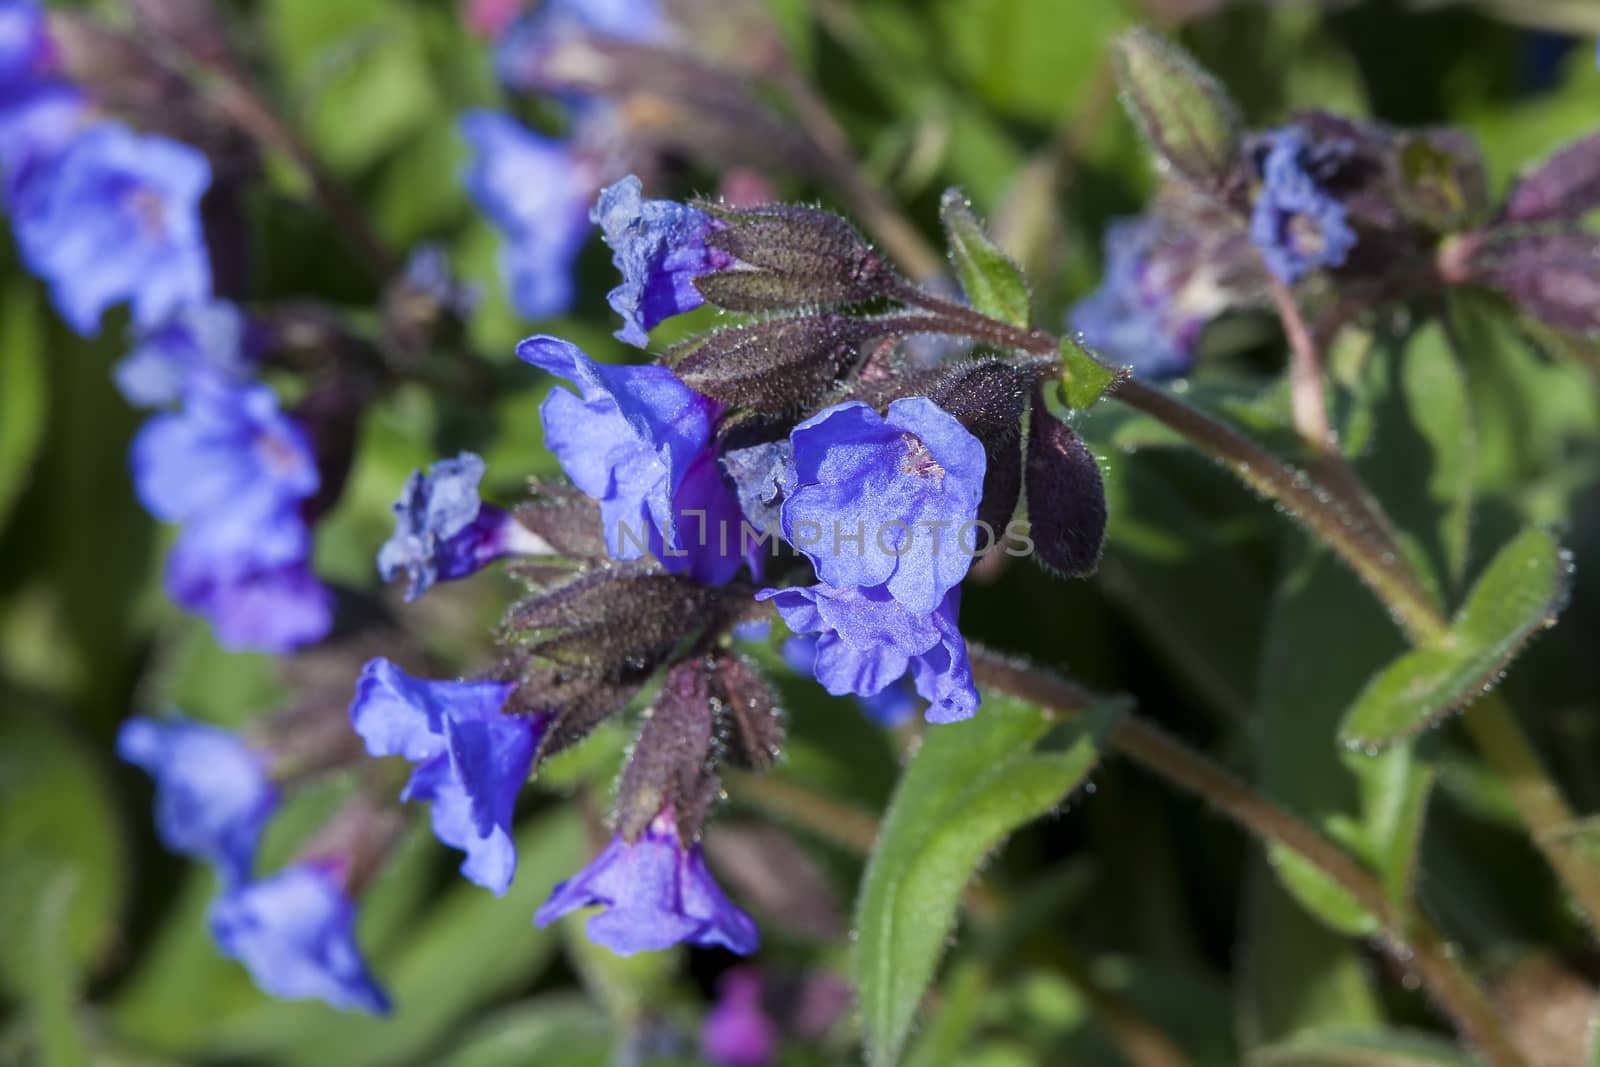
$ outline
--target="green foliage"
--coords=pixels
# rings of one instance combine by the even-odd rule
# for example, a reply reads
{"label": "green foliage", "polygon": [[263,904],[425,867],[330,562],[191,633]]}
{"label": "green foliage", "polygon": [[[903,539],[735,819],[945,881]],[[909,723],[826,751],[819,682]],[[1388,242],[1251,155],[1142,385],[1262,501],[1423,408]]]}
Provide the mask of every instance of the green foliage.
{"label": "green foliage", "polygon": [[1020,269],[993,241],[972,211],[970,204],[958,189],[949,189],[941,199],[941,215],[948,243],[950,256],[963,291],[974,310],[1025,329],[1031,322],[1030,299],[1027,283]]}
{"label": "green foliage", "polygon": [[1036,753],[1032,748],[1050,729],[1050,721],[1032,706],[991,693],[981,716],[940,730],[927,738],[900,778],[858,897],[853,965],[870,1060],[877,1065],[896,1062],[955,919],[959,899],[974,870],[1014,829],[1061,805],[1082,783],[1099,756],[1100,738],[1121,711],[1113,704],[1083,714],[1069,726],[1063,747]]}
{"label": "green foliage", "polygon": [[1552,624],[1566,600],[1572,562],[1550,533],[1538,528],[1528,530],[1501,549],[1469,594],[1446,635],[1438,643],[1406,653],[1370,680],[1347,713],[1339,737],[1347,745],[1373,750],[1422,731],[1497,683],[1499,675],[1531,635]]}

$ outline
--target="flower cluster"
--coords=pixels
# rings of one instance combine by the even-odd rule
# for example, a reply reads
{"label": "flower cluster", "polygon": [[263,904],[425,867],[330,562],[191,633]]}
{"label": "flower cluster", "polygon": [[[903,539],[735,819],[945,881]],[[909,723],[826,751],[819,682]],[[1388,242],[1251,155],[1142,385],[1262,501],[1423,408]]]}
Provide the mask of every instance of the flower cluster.
{"label": "flower cluster", "polygon": [[223,729],[174,717],[162,720],[135,718],[125,723],[118,738],[118,755],[148,771],[156,781],[156,823],[161,839],[171,849],[209,862],[219,874],[223,889],[210,911],[211,930],[223,952],[241,961],[264,991],[288,999],[317,998],[340,1008],[387,1012],[389,999],[369,974],[355,943],[350,877],[355,859],[344,851],[311,849],[303,858],[262,879],[254,878],[258,843],[281,801],[272,752]]}
{"label": "flower cluster", "polygon": [[200,151],[162,136],[142,134],[98,112],[86,96],[62,77],[44,14],[31,0],[9,0],[0,9],[10,47],[0,98],[0,162],[6,174],[5,198],[23,261],[48,284],[61,316],[81,334],[94,334],[111,306],[128,303],[136,338],[134,350],[116,369],[116,383],[131,403],[167,408],[147,422],[133,448],[132,465],[138,496],[154,517],[182,526],[165,571],[168,594],[181,606],[208,619],[225,648],[283,651],[322,638],[332,625],[332,596],[310,572],[310,529],[302,512],[321,481],[307,435],[267,388],[249,381],[255,358],[242,314],[229,303],[212,300],[212,273],[200,205],[212,182],[211,164]]}

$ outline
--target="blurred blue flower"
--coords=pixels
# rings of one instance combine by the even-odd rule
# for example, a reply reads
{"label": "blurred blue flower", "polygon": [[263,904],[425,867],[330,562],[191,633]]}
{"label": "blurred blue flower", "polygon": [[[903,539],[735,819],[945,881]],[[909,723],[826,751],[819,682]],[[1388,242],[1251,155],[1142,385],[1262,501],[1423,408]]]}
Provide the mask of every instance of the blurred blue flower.
{"label": "blurred blue flower", "polygon": [[668,367],[597,364],[570,343],[546,335],[525,339],[517,348],[520,359],[576,384],[583,397],[563,388],[552,389],[541,409],[546,442],[575,486],[599,502],[608,552],[615,559],[640,559],[647,543],[669,572],[682,572],[711,585],[729,581],[741,566],[740,505],[718,468],[712,437],[721,406],[684,385]]}
{"label": "blurred blue flower", "polygon": [[406,601],[415,600],[436,582],[467,577],[507,554],[538,551],[544,544],[504,509],[480,501],[477,490],[485,469],[481,457],[464,451],[457,458],[437,461],[428,472],[414,471],[394,506],[395,532],[378,553],[377,566],[384,581],[392,581],[403,572],[408,578]]}
{"label": "blurred blue flower", "polygon": [[136,493],[151,515],[184,526],[169,558],[166,577],[168,592],[180,605],[210,619],[224,647],[284,651],[324,636],[332,622],[331,596],[307,570],[311,537],[300,505],[317,490],[320,480],[311,446],[300,426],[280,411],[275,395],[264,385],[237,385],[202,375],[189,381],[182,409],[156,415],[143,426],[132,444],[132,465]]}
{"label": "blurred blue flower", "polygon": [[460,871],[471,881],[502,896],[509,887],[516,867],[516,848],[509,832],[517,795],[528,778],[534,753],[547,721],[544,717],[502,714],[501,709],[515,687],[513,683],[416,680],[381,656],[364,665],[350,709],[351,723],[373,757],[400,756],[417,765],[400,798],[430,802],[434,834],[442,843],[467,853]]}
{"label": "blurred blue flower", "polygon": [[763,1002],[763,982],[760,972],[754,966],[742,966],[725,972],[719,983],[717,1001],[704,1020],[701,1033],[701,1051],[707,1061],[715,1067],[764,1067],[775,1059],[779,1049],[779,1028],[765,1012]]}
{"label": "blurred blue flower", "polygon": [[834,588],[881,587],[911,614],[925,615],[934,611],[971,568],[971,548],[989,543],[974,529],[987,460],[983,445],[959,421],[925,397],[895,400],[882,417],[868,404],[856,401],[833,405],[801,423],[791,431],[797,486],[782,505],[785,538],[814,563],[819,581]]}
{"label": "blurred blue flower", "polygon": [[[878,726],[893,728],[912,718],[923,705],[909,679],[903,677],[875,694],[855,697],[855,702],[866,717]],[[818,638],[810,635],[789,637],[782,645],[782,656],[790,668],[801,674],[814,675],[816,667]]]}
{"label": "blurred blue flower", "polygon": [[1262,183],[1251,215],[1250,236],[1274,276],[1290,285],[1315,269],[1342,265],[1358,239],[1349,224],[1344,203],[1323,185],[1328,169],[1343,159],[1350,147],[1342,141],[1327,141],[1313,145],[1300,127],[1288,126],[1263,136]]}
{"label": "blurred blue flower", "polygon": [[254,357],[247,347],[245,318],[233,304],[218,300],[184,306],[172,319],[141,335],[134,350],[117,364],[113,372],[116,385],[130,403],[151,408],[180,400],[189,382],[197,377],[213,377],[223,383],[243,383],[254,367]]}
{"label": "blurred blue flower", "polygon": [[752,919],[729,900],[709,874],[700,844],[684,845],[669,809],[661,812],[636,841],[627,843],[619,834],[577,875],[556,885],[547,901],[538,909],[534,920],[541,928],[578,909],[597,904],[607,909],[587,920],[586,931],[591,940],[621,955],[665,949],[679,943],[710,947],[719,946],[746,956],[757,949],[760,935]]}
{"label": "blurred blue flower", "polygon": [[705,301],[694,284],[696,277],[732,266],[732,256],[706,245],[705,237],[724,225],[699,209],[675,201],[643,199],[641,181],[632,174],[602,190],[589,218],[599,225],[623,280],[607,296],[611,306],[625,322],[614,336],[642,348],[648,345],[648,331],[665,319],[700,307]]}
{"label": "blurred blue flower", "polygon": [[250,878],[259,837],[279,805],[280,793],[269,778],[266,755],[255,750],[234,732],[176,717],[161,720],[137,717],[125,721],[117,738],[117,752],[121,759],[145,769],[156,781],[156,830],[169,849],[210,862],[228,882],[242,882]]}
{"label": "blurred blue flower", "polygon": [[387,996],[371,976],[354,939],[355,908],[342,888],[342,877],[336,865],[307,860],[270,877],[230,889],[212,905],[210,927],[223,953],[242,962],[260,989],[282,999],[319,999],[338,1009],[386,1014],[391,1006]]}
{"label": "blurred blue flower", "polygon": [[540,72],[549,49],[564,35],[580,32],[633,41],[647,41],[660,35],[665,25],[657,0],[544,0],[531,11],[517,18],[500,35],[495,54],[495,68],[499,80],[508,87],[526,91],[540,88],[543,80]]}
{"label": "blurred blue flower", "polygon": [[19,97],[31,93],[41,80],[54,72],[54,50],[48,35],[44,10],[33,0],[0,0],[0,107],[6,106]]}
{"label": "blurred blue flower", "polygon": [[757,600],[771,600],[790,630],[799,635],[817,635],[813,674],[830,694],[878,697],[910,672],[917,693],[929,702],[924,719],[935,724],[971,718],[980,702],[972,677],[965,642],[957,625],[961,590],[954,587],[932,613],[913,612],[893,598],[883,586],[864,588],[836,588],[820,585],[760,590]]}
{"label": "blurred blue flower", "polygon": [[487,111],[473,111],[461,116],[460,129],[475,155],[465,178],[470,196],[505,238],[500,264],[509,286],[512,304],[524,317],[539,318],[560,314],[570,306],[574,295],[573,264],[589,233],[588,207],[600,183],[592,165],[568,143],[533,133],[507,116]]}
{"label": "blurred blue flower", "polygon": [[52,166],[66,147],[85,129],[92,117],[82,94],[71,86],[47,82],[27,94],[0,105],[0,174],[6,209],[17,216],[31,213],[30,199],[39,200],[49,196]]}
{"label": "blurred blue flower", "polygon": [[207,158],[195,149],[160,136],[137,134],[120,124],[105,122],[90,127],[73,139],[38,179],[27,183],[16,199],[14,226],[23,258],[31,271],[51,283],[53,297],[64,318],[79,334],[97,333],[102,313],[112,305],[130,300],[136,326],[155,328],[186,305],[210,297],[211,271],[200,214],[200,201],[212,181]]}
{"label": "blurred blue flower", "polygon": [[1201,332],[1215,309],[1207,305],[1187,306],[1182,294],[1190,269],[1194,242],[1168,240],[1163,224],[1150,216],[1116,220],[1108,227],[1104,240],[1104,273],[1100,286],[1071,309],[1068,322],[1085,346],[1112,361],[1131,368],[1137,376],[1155,381],[1180,376],[1192,369]]}

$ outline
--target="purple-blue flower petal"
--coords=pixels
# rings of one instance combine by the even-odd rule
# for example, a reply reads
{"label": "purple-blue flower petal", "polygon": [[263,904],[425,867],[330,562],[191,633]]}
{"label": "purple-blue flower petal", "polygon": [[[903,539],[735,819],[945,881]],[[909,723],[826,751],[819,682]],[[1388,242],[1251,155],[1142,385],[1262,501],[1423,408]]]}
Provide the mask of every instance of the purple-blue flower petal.
{"label": "purple-blue flower petal", "polygon": [[301,863],[268,878],[231,889],[212,905],[209,925],[223,953],[243,963],[260,989],[281,999],[319,999],[340,1010],[360,1010],[380,1014],[389,1012],[389,998],[373,979],[356,944],[354,932],[355,909],[332,872],[314,863]]}
{"label": "purple-blue flower petal", "polygon": [[270,780],[265,759],[233,732],[175,717],[163,720],[137,717],[124,722],[117,739],[118,756],[148,771],[156,781],[156,828],[164,844],[172,850],[211,862],[227,881],[240,882],[250,877],[259,837],[279,804],[279,792]]}
{"label": "purple-blue flower petal", "polygon": [[953,417],[924,397],[895,400],[884,417],[858,400],[832,406],[798,425],[791,433],[798,486],[782,504],[784,534],[814,564],[819,581],[838,588],[883,586],[913,613],[931,613],[971,568],[971,546],[986,543],[972,528],[981,498],[986,457],[982,444]]}
{"label": "purple-blue flower petal", "polygon": [[732,266],[732,257],[706,245],[705,236],[722,225],[701,210],[676,201],[644,199],[640,180],[631,174],[602,190],[590,217],[600,227],[623,281],[607,295],[611,307],[623,318],[624,326],[616,332],[617,338],[640,347],[648,345],[648,331],[665,319],[700,307],[705,301],[693,283],[698,276]]}
{"label": "purple-blue flower petal", "polygon": [[573,877],[557,885],[535,916],[536,924],[546,926],[570,912],[591,905],[602,905],[606,910],[590,918],[585,928],[591,940],[621,955],[660,950],[682,942],[707,947],[720,946],[747,956],[759,946],[759,934],[753,921],[727,898],[709,874],[700,844],[685,846],[679,839],[670,817],[663,813],[631,844],[617,835],[595,859]]}

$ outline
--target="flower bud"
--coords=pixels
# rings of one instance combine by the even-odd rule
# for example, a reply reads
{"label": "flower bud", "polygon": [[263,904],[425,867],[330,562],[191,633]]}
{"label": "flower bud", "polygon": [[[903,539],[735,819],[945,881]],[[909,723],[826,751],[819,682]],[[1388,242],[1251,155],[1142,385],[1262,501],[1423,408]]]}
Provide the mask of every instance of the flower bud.
{"label": "flower bud", "polygon": [[1034,376],[1026,368],[996,359],[975,360],[949,368],[929,390],[928,397],[961,422],[983,444],[987,458],[982,499],[976,519],[995,531],[1002,531],[1014,513],[1022,485],[1021,437],[1023,412],[1028,389]]}
{"label": "flower bud", "polygon": [[1122,35],[1114,45],[1113,60],[1125,107],[1153,150],[1175,174],[1198,189],[1222,198],[1240,186],[1243,172],[1239,121],[1235,105],[1219,82],[1185,52],[1149,29],[1137,28]]}
{"label": "flower bud", "polygon": [[714,713],[711,697],[709,662],[703,658],[677,664],[668,673],[653,707],[647,715],[621,779],[616,810],[617,829],[625,841],[635,841],[663,809],[671,807],[681,833],[690,840],[697,836],[706,814],[720,787],[711,757]]}
{"label": "flower bud", "polygon": [[1501,214],[1502,221],[1523,223],[1578,219],[1600,205],[1600,133],[1596,133],[1566,146],[1522,175],[1511,189]]}
{"label": "flower bud", "polygon": [[771,765],[778,755],[784,732],[783,721],[774,692],[750,661],[731,652],[719,651],[709,659],[710,694],[718,715],[719,734],[725,746],[725,757],[730,764],[749,770],[761,770]]}
{"label": "flower bud", "polygon": [[1104,538],[1107,513],[1102,475],[1095,457],[1071,429],[1053,415],[1037,390],[1032,397],[1029,434],[1026,451],[1025,484],[1027,511],[1038,562],[1048,570],[1070,577],[1086,577],[1097,568]]}
{"label": "flower bud", "polygon": [[693,283],[708,301],[731,311],[757,311],[830,306],[861,302],[882,295],[896,281],[894,274],[850,223],[830,213],[798,205],[773,205],[738,212],[703,203],[701,207],[727,225],[706,238],[707,244],[732,256],[740,265],[701,276]]}
{"label": "flower bud", "polygon": [[868,340],[894,331],[876,321],[831,313],[782,317],[720,329],[694,338],[668,353],[668,360],[684,383],[697,392],[731,407],[745,407],[764,412],[786,412],[817,402],[853,370]]}
{"label": "flower bud", "polygon": [[1540,232],[1492,231],[1468,254],[1467,275],[1471,280],[1503,293],[1535,321],[1558,331],[1575,334],[1600,333],[1600,238],[1582,231]]}

